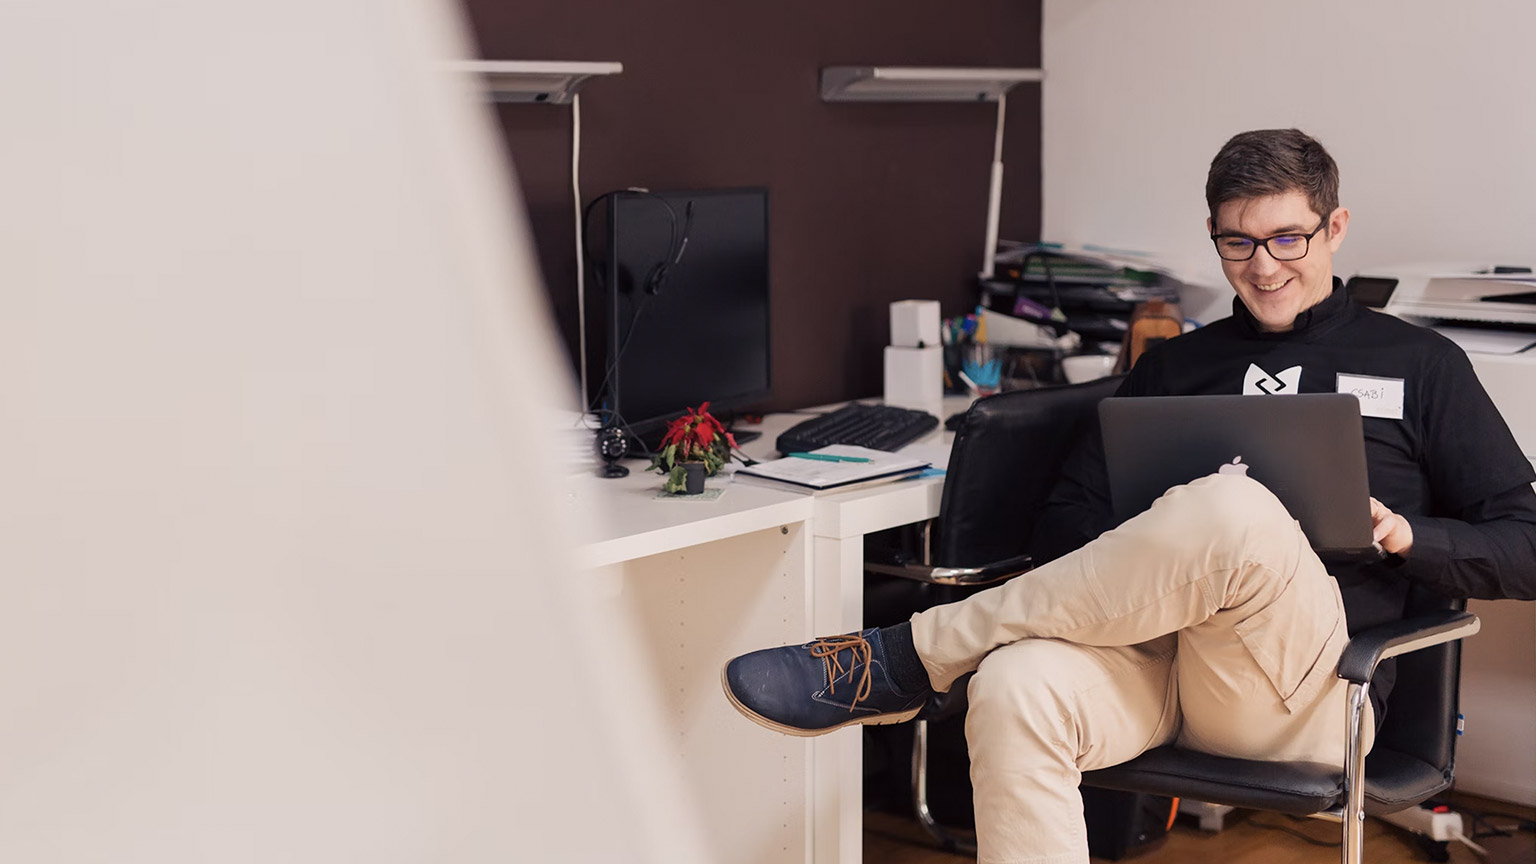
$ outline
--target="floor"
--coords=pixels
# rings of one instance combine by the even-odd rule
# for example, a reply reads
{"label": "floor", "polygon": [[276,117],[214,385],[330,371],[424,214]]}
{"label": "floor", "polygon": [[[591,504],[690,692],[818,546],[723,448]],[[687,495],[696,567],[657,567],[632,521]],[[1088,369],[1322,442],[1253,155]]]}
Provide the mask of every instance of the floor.
{"label": "floor", "polygon": [[[1228,816],[1226,829],[1218,833],[1202,832],[1190,817],[1181,817],[1162,845],[1126,860],[1138,864],[1329,864],[1339,861],[1338,826],[1312,819],[1295,819],[1278,814],[1237,811]],[[874,864],[955,864],[973,859],[935,849],[915,821],[883,813],[865,813],[864,861]],[[1476,842],[1488,849],[1489,857],[1483,858],[1464,845],[1449,844],[1450,864],[1536,864],[1536,834],[1527,829],[1506,837],[1479,837]],[[1364,860],[1376,864],[1423,864],[1432,860],[1405,831],[1374,819],[1367,819]],[[1472,831],[1483,834],[1489,827],[1471,821],[1469,810],[1490,814],[1494,826],[1512,826],[1515,819],[1491,814],[1505,814],[1528,820],[1536,818],[1536,810],[1463,795],[1452,795],[1452,802]]]}

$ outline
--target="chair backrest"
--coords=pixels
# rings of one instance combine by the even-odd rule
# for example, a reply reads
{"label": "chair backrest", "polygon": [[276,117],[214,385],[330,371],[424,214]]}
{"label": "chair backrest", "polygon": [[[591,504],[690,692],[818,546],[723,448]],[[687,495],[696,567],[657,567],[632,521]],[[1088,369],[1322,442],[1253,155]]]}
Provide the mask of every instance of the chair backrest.
{"label": "chair backrest", "polygon": [[1099,402],[1117,389],[1121,377],[1111,377],[1081,384],[1005,392],[977,400],[966,413],[956,435],[946,473],[936,540],[935,562],[954,567],[977,566],[1026,553],[1035,521],[1057,478],[1061,464],[1087,428]]}
{"label": "chair backrest", "polygon": [[[1372,754],[1389,751],[1413,757],[1441,771],[1449,782],[1453,765],[1458,722],[1461,640],[1408,653],[1397,658],[1396,678]],[[1449,600],[1415,584],[1411,590],[1405,609],[1406,618],[1444,609],[1465,610],[1465,600]]]}

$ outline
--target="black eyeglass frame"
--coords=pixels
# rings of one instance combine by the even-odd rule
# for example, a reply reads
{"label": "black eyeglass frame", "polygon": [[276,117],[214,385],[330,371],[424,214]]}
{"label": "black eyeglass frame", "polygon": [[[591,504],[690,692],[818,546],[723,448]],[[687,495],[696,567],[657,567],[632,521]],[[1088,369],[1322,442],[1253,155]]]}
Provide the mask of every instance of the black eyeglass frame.
{"label": "black eyeglass frame", "polygon": [[[1310,251],[1310,240],[1328,225],[1331,215],[1324,216],[1315,231],[1306,234],[1284,233],[1261,239],[1239,234],[1211,234],[1211,239],[1218,252],[1218,257],[1225,261],[1240,262],[1251,260],[1259,247],[1263,246],[1268,254],[1276,261],[1292,261],[1304,259]],[[1301,254],[1292,258],[1281,258],[1276,256],[1269,244],[1274,240],[1289,237],[1301,237],[1305,243]],[[1238,238],[1252,242],[1248,256],[1241,258],[1228,258],[1222,254],[1220,241],[1227,238]]]}

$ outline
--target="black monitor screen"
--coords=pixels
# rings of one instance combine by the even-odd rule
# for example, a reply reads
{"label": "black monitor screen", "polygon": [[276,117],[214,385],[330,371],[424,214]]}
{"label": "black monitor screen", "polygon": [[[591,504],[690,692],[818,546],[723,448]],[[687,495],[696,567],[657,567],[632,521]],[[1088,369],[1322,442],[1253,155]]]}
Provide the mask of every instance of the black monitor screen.
{"label": "black monitor screen", "polygon": [[609,206],[607,285],[610,289],[604,377],[610,378],[606,393],[592,394],[618,413],[643,439],[655,438],[659,423],[705,401],[722,408],[738,407],[768,397],[770,384],[767,192],[764,188],[653,193],[625,192],[611,196]]}

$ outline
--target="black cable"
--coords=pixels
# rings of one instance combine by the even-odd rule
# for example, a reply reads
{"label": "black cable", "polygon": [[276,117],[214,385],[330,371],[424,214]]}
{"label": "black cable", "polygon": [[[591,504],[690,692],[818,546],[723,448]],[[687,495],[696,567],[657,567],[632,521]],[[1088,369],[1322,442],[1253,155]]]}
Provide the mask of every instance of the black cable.
{"label": "black cable", "polygon": [[[1461,808],[1461,812],[1465,813],[1471,816],[1474,831],[1472,835],[1475,839],[1480,836],[1499,836],[1510,837],[1515,835],[1494,825],[1480,812]],[[1480,822],[1490,830],[1481,834],[1476,831],[1476,827]]]}
{"label": "black cable", "polygon": [[[1054,312],[1064,315],[1059,291],[1050,262],[1051,257],[1071,260],[1070,256],[1036,247],[1025,254],[1020,264],[1019,281],[1015,284],[1014,299],[1015,309],[1008,310],[1013,314],[1028,278],[1028,266],[1033,259],[1039,259],[1045,272]],[[1058,322],[1053,317],[1050,322],[1058,336],[1064,335],[1067,329],[1064,322]]]}
{"label": "black cable", "polygon": [[[665,268],[674,265],[680,260],[688,242],[688,236],[691,229],[693,202],[689,201],[681,241],[678,235],[678,217],[675,209],[663,196],[641,187],[630,187],[623,189],[611,190],[592,199],[583,210],[582,221],[584,264],[589,267],[600,288],[607,290],[604,269],[598,266],[592,255],[592,245],[586,241],[590,230],[590,217],[593,210],[601,203],[617,195],[628,194],[648,196],[667,209],[669,217],[669,239],[667,253],[650,273],[655,274],[658,267],[662,269],[664,276]],[[651,282],[651,276],[647,276],[646,283]],[[611,256],[613,250],[607,250]]]}
{"label": "black cable", "polygon": [[[650,270],[640,287],[640,299],[630,319],[626,335],[608,362],[604,377],[589,400],[588,394],[582,394],[588,414],[593,413],[600,402],[611,396],[607,390],[621,360],[636,331],[638,321],[651,297],[658,293],[668,269],[680,261],[687,246],[692,224],[693,202],[689,201],[686,210],[686,220],[679,238],[678,216],[675,208],[662,196],[643,188],[633,187],[621,190],[612,190],[595,197],[583,208],[581,229],[584,241],[590,230],[590,218],[593,210],[601,203],[618,195],[627,194],[643,195],[653,199],[666,209],[669,219],[669,235],[668,248],[662,259]],[[605,267],[599,266],[592,254],[592,244],[583,242],[584,256],[583,266],[588,268],[600,290],[617,292],[618,285],[608,286],[604,273]],[[625,424],[626,433],[639,440]],[[611,306],[616,312],[618,304],[616,297]],[[615,412],[607,412],[616,416],[622,425],[622,417]],[[610,261],[616,250],[608,249]],[[609,425],[605,419],[603,428]]]}
{"label": "black cable", "polygon": [[[593,247],[589,240],[591,214],[598,205],[626,190],[611,190],[594,197],[583,209],[581,224],[583,239],[583,260],[580,264],[588,271],[599,290],[605,293],[608,288],[605,275],[605,267],[599,265],[593,254]],[[593,413],[597,410],[595,406],[606,396],[605,390],[616,366],[616,357],[609,358],[608,368],[594,395],[586,393],[581,394],[584,406],[583,417]],[[605,419],[599,429],[608,427]],[[633,318],[631,324],[631,333],[633,328]],[[612,250],[608,250],[608,254],[612,255]],[[617,303],[611,305],[616,309]],[[578,326],[585,326],[583,322]]]}
{"label": "black cable", "polygon": [[581,227],[583,243],[583,253],[584,259],[581,265],[586,268],[598,284],[599,290],[606,290],[606,281],[602,268],[598,266],[592,252],[592,246],[589,241],[590,225],[590,217],[593,210],[602,202],[614,195],[619,194],[619,190],[614,190],[594,197],[583,209]]}
{"label": "black cable", "polygon": [[[634,447],[634,456],[652,456],[642,439],[631,427],[618,410],[601,406],[604,401],[617,398],[609,387],[638,328],[639,320],[653,297],[659,293],[666,280],[669,269],[681,261],[690,240],[694,211],[694,201],[688,200],[680,233],[677,210],[665,198],[647,189],[632,187],[624,190],[613,190],[595,197],[583,208],[581,225],[584,241],[590,232],[591,213],[601,203],[623,194],[643,195],[653,199],[667,210],[669,222],[668,247],[662,258],[650,269],[637,289],[639,298],[629,319],[627,331],[608,361],[604,376],[589,400],[587,394],[581,395],[586,402],[583,423],[588,415],[598,415],[600,429],[619,428]],[[617,315],[619,304],[617,295],[620,285],[608,285],[604,273],[616,253],[614,249],[607,249],[608,261],[601,266],[592,254],[593,244],[583,243],[584,259],[581,266],[588,268],[600,290],[614,292],[610,306],[613,315]]]}
{"label": "black cable", "polygon": [[[1520,832],[1536,832],[1536,821],[1512,814],[1504,813],[1493,813],[1468,807],[1456,800],[1457,794],[1453,786],[1447,798],[1426,802],[1426,806],[1443,803],[1457,811],[1469,815],[1473,823],[1470,837],[1475,840],[1492,836],[1511,837],[1515,835],[1509,831]],[[1489,820],[1494,816],[1513,820],[1514,825],[1507,828],[1501,828]],[[1476,832],[1476,825],[1480,822],[1490,830],[1482,833]]]}
{"label": "black cable", "polygon": [[[1536,822],[1521,817],[1508,814],[1488,814],[1458,805],[1454,808],[1459,812],[1469,815],[1472,819],[1474,830],[1470,837],[1476,839],[1494,836],[1507,837],[1513,837],[1519,832],[1524,832],[1536,831]],[[1495,824],[1490,819],[1495,816],[1514,820],[1514,824],[1507,827],[1501,827]],[[1481,832],[1476,832],[1476,827],[1479,823],[1485,826],[1488,830]]]}
{"label": "black cable", "polygon": [[595,410],[595,406],[610,395],[606,392],[608,385],[616,371],[617,367],[633,337],[639,319],[652,295],[644,294],[630,319],[629,327],[618,349],[610,360],[606,373],[596,390],[596,395],[588,404],[588,412]]}
{"label": "black cable", "polygon": [[686,205],[681,239],[677,247],[677,251],[671,263],[674,267],[679,263],[687,247],[691,234],[694,209],[694,202],[691,198]]}
{"label": "black cable", "polygon": [[1065,313],[1062,307],[1059,291],[1050,262],[1050,256],[1042,256],[1040,260],[1046,274],[1048,287],[1052,298],[1053,308],[1053,314],[1051,323],[1058,338],[1065,335],[1068,329],[1065,320],[1056,321],[1054,314],[1060,314],[1065,319]]}
{"label": "black cable", "polygon": [[1312,837],[1303,832],[1287,826],[1267,823],[1250,818],[1246,823],[1260,828],[1282,832],[1296,837],[1310,844],[1325,847],[1338,847],[1342,845],[1342,841],[1327,841]]}

